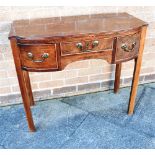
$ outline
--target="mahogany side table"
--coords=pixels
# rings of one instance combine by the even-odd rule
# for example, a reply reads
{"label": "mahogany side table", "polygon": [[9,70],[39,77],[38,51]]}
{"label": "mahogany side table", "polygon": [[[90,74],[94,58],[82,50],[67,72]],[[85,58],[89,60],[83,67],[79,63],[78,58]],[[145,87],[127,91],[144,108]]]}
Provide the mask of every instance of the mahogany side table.
{"label": "mahogany side table", "polygon": [[132,114],[134,110],[134,105],[138,84],[143,52],[146,31],[148,24],[145,22],[126,13],[113,13],[109,14],[98,14],[75,16],[62,17],[44,18],[25,20],[18,20],[13,22],[10,30],[9,38],[11,43],[12,51],[22,97],[30,131],[35,131],[35,129],[30,106],[34,105],[34,101],[29,76],[29,72],[36,72],[59,71],[64,69],[66,65],[75,61],[89,59],[102,59],[112,64],[116,64],[114,90],[115,94],[118,91],[120,83],[121,67],[122,63],[134,59],[135,62],[132,85],[128,110],[128,114]]}

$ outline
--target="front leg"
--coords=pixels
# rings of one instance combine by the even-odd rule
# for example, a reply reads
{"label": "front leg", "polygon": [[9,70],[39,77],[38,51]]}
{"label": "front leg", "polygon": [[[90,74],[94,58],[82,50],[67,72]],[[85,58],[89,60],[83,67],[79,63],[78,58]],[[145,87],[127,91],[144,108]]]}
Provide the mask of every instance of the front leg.
{"label": "front leg", "polygon": [[25,71],[24,74],[25,79],[26,83],[26,85],[29,97],[30,101],[30,105],[33,106],[35,105],[33,95],[30,81],[29,72]]}
{"label": "front leg", "polygon": [[128,114],[131,115],[129,114],[133,114],[135,103],[136,96],[138,87],[139,77],[140,72],[141,62],[142,61],[141,58],[139,58],[139,57],[135,59],[134,73],[133,76],[132,85],[131,89],[130,98],[128,110]]}
{"label": "front leg", "polygon": [[140,72],[142,62],[142,58],[144,46],[146,31],[147,26],[146,28],[146,26],[142,28],[141,35],[140,46],[139,50],[139,54],[137,58],[135,59],[135,63],[134,72],[132,84],[130,96],[129,106],[128,110],[128,114],[133,114],[134,111],[135,101],[136,96],[137,92],[138,85]]}
{"label": "front leg", "polygon": [[19,83],[20,88],[23,101],[25,111],[28,123],[28,124],[30,131],[34,132],[36,130],[35,127],[33,120],[33,119],[30,106],[31,106],[31,99],[29,95],[29,92],[27,86],[27,71],[18,70],[17,72]]}
{"label": "front leg", "polygon": [[14,60],[17,74],[19,84],[22,97],[25,111],[28,123],[28,124],[30,131],[34,132],[36,130],[35,127],[33,120],[33,119],[30,106],[32,103],[31,104],[32,98],[30,96],[30,91],[28,91],[29,87],[28,84],[30,84],[29,81],[29,77],[27,71],[22,70],[21,65],[22,67],[20,59],[20,51],[17,45],[17,41],[16,38],[12,38],[11,41],[11,48],[12,46]]}

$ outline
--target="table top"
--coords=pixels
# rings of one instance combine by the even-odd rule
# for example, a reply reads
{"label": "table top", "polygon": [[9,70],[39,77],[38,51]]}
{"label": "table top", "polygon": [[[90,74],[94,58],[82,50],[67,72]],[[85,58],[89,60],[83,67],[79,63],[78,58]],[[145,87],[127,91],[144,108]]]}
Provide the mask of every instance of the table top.
{"label": "table top", "polygon": [[126,13],[108,13],[104,14],[96,14],[86,15],[59,17],[46,18],[42,18],[26,20],[19,20],[13,21],[11,28],[10,35],[9,33],[9,38],[14,37],[24,38],[29,39],[34,39],[42,37],[59,37],[71,35],[91,34],[93,33],[97,34],[102,33],[110,33],[122,31],[126,30],[130,30],[136,28],[146,25],[148,25],[147,23],[133,16]]}

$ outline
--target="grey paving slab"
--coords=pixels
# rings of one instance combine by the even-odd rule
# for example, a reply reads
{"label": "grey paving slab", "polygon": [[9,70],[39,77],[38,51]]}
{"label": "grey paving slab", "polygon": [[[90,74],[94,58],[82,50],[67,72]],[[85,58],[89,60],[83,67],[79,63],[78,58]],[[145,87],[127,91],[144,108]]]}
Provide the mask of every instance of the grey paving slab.
{"label": "grey paving slab", "polygon": [[[7,109],[5,113],[4,111],[3,117],[1,120],[2,124],[1,129],[1,134],[5,134],[5,138],[1,141],[1,145],[5,146],[7,148],[59,148],[64,141],[69,138],[70,134],[72,134],[85,118],[87,116],[87,112],[85,112],[81,110],[63,103],[58,100],[49,100],[43,102],[32,109],[35,123],[37,128],[37,132],[33,133],[28,132],[27,123],[22,109],[21,106],[17,106],[13,108]],[[8,126],[9,129],[5,130]],[[7,118],[4,121],[3,118]]]}
{"label": "grey paving slab", "polygon": [[155,88],[147,86],[144,91],[144,92],[139,101],[136,108],[136,112],[135,112],[131,122],[130,121],[129,127],[142,133],[142,132],[150,136],[150,137],[155,136]]}
{"label": "grey paving slab", "polygon": [[118,148],[116,149],[131,148],[152,148],[155,146],[153,142],[152,143],[152,139],[144,135],[134,131],[127,128],[122,128],[111,123],[107,122],[101,117],[95,116],[91,116],[91,115],[86,118],[86,119],[67,142],[61,147],[63,148],[67,148],[71,149],[78,148],[86,149],[84,148],[101,149],[111,149]]}
{"label": "grey paving slab", "polygon": [[133,116],[127,116],[127,110],[130,92],[130,87],[120,89],[119,94],[115,94],[111,91],[100,92],[70,97],[59,99],[42,101],[32,108],[34,121],[38,131],[34,133],[29,132],[25,115],[23,105],[9,106],[0,108],[0,148],[71,148],[155,148],[155,83],[151,83],[149,84],[141,85],[138,90],[136,102],[135,112]]}
{"label": "grey paving slab", "polygon": [[[83,110],[87,111],[92,114],[98,115],[104,117],[103,119],[109,120],[109,121],[123,126],[127,124],[132,118],[132,116],[127,115],[127,111],[128,107],[130,93],[130,89],[129,87],[127,88],[120,89],[120,91],[116,94],[113,93],[113,91],[109,91],[101,92],[90,94],[73,97],[66,98],[62,100],[63,102],[68,103],[68,104],[79,108]],[[136,102],[137,103],[144,89],[144,86],[139,86]]]}

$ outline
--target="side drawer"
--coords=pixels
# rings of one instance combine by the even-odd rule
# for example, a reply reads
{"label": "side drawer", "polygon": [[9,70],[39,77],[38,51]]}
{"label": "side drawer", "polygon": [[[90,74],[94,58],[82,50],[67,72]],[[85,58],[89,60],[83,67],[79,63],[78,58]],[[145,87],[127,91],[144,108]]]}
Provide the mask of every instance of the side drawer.
{"label": "side drawer", "polygon": [[86,40],[85,38],[80,38],[82,39],[78,38],[80,39],[73,41],[66,42],[68,41],[62,42],[60,43],[61,53],[62,56],[71,55],[80,54],[88,52],[98,52],[102,51],[109,50],[113,49],[113,38],[102,38],[104,37],[96,38],[98,37]]}
{"label": "side drawer", "polygon": [[118,37],[117,40],[117,45],[115,57],[115,62],[119,62],[129,60],[137,56],[138,54],[140,43],[140,33],[138,32],[134,34],[121,37]]}
{"label": "side drawer", "polygon": [[57,55],[56,48],[56,44],[19,44],[20,52],[20,57],[23,68],[24,67],[38,69],[56,69],[58,68]]}

